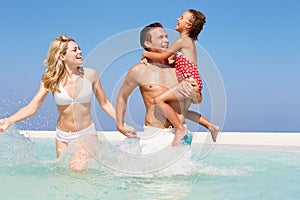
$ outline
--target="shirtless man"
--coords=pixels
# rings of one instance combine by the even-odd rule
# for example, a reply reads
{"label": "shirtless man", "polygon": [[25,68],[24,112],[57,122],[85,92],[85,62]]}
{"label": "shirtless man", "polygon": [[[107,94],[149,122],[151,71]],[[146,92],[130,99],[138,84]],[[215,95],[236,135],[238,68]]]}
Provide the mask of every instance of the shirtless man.
{"label": "shirtless man", "polygon": [[[136,133],[128,131],[124,125],[124,118],[126,110],[128,98],[136,87],[139,87],[146,108],[145,121],[145,129],[150,129],[152,131],[160,129],[167,129],[172,125],[163,115],[159,115],[157,110],[155,107],[154,98],[166,89],[171,87],[178,83],[177,80],[174,68],[170,66],[168,61],[156,62],[149,60],[147,65],[140,63],[131,67],[121,88],[118,95],[116,107],[116,115],[117,129],[123,134],[128,137],[136,137]],[[154,23],[147,26],[141,31],[140,40],[140,44],[145,50],[152,51],[161,51],[168,48],[169,42],[167,34],[160,23]],[[170,104],[177,113],[183,124],[185,117],[197,123],[206,124],[208,129],[212,124],[199,114],[192,111],[187,111],[192,101],[188,100],[185,100],[180,102],[170,102]],[[185,85],[185,92],[188,91],[192,92],[193,88],[191,85]],[[174,129],[170,131],[174,133]]]}

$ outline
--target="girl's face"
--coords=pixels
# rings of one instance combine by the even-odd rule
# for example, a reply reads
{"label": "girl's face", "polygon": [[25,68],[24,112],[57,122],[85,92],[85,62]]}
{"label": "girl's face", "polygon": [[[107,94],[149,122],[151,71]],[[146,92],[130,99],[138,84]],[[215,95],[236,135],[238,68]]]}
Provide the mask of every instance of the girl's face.
{"label": "girl's face", "polygon": [[77,67],[83,63],[82,54],[82,52],[76,42],[71,41],[68,43],[68,47],[66,52],[64,56],[63,54],[63,59],[64,63],[70,66],[71,66],[75,65],[73,66]]}
{"label": "girl's face", "polygon": [[189,29],[192,25],[193,14],[187,11],[183,13],[181,17],[177,18],[177,25],[175,29],[176,31],[181,32],[184,30],[185,30]]}

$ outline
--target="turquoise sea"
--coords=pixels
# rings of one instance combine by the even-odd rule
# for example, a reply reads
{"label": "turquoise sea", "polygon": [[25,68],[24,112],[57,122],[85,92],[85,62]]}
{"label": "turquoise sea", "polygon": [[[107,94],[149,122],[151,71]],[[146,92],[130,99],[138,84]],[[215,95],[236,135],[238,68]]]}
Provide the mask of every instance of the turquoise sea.
{"label": "turquoise sea", "polygon": [[[295,200],[300,199],[300,147],[295,147],[216,145],[210,153],[204,157],[200,154],[201,147],[197,144],[191,145],[191,159],[179,161],[165,169],[151,173],[139,174],[124,173],[105,166],[96,161],[85,171],[79,173],[70,171],[66,162],[55,158],[55,143],[53,139],[26,138],[19,134],[17,129],[0,135],[0,199],[20,199],[24,200],[31,199],[94,199],[176,199],[197,200],[201,199],[210,200],[230,200],[253,199],[272,200],[276,199]],[[117,162],[119,161],[114,155],[111,159]]]}

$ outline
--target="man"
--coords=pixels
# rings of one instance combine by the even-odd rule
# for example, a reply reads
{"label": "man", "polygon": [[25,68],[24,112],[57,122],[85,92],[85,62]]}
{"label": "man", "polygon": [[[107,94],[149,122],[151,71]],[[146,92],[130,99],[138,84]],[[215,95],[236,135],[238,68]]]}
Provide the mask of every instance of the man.
{"label": "man", "polygon": [[[155,134],[155,136],[160,136],[163,129],[163,135],[168,135],[167,139],[162,137],[169,145],[171,143],[174,137],[174,129],[167,129],[173,125],[161,114],[159,114],[159,110],[155,107],[154,98],[166,89],[170,88],[178,83],[176,78],[175,69],[170,65],[168,60],[158,62],[149,60],[147,65],[142,63],[140,63],[131,67],[121,88],[117,99],[116,112],[117,129],[123,134],[128,137],[136,137],[136,133],[128,130],[124,124],[124,120],[127,104],[127,99],[138,85],[146,108],[145,121],[145,132],[148,134]],[[140,40],[140,44],[145,50],[152,51],[162,51],[168,48],[169,42],[167,35],[161,24],[157,23],[154,23],[147,26],[141,31]],[[201,121],[206,120],[208,126],[210,125],[208,121],[195,112],[189,111],[187,110],[191,103],[190,99],[178,102],[169,102],[170,105],[177,113],[183,124],[185,117],[197,123]],[[191,85],[185,85],[185,91],[189,91],[192,92],[193,88]],[[158,142],[159,138],[152,142]],[[161,144],[157,144],[158,147]]]}

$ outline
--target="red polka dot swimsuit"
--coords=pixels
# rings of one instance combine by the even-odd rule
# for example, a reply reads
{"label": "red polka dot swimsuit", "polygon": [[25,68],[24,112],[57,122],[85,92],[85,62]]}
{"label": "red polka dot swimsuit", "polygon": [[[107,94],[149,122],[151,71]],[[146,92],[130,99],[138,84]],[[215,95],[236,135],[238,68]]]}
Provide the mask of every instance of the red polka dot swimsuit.
{"label": "red polka dot swimsuit", "polygon": [[175,60],[175,66],[176,74],[178,82],[180,82],[186,78],[191,77],[198,83],[199,89],[201,91],[203,87],[201,78],[199,73],[197,64],[196,63],[191,61],[185,57],[182,53],[178,52],[177,52]]}

